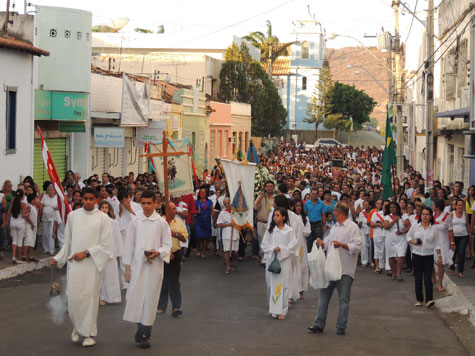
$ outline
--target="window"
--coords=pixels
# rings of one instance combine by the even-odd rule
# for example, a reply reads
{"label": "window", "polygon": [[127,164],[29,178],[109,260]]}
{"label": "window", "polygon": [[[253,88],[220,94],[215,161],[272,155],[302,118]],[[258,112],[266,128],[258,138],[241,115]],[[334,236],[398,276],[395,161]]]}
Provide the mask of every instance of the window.
{"label": "window", "polygon": [[304,76],[302,79],[302,90],[307,90],[307,77]]}
{"label": "window", "polygon": [[301,46],[301,58],[304,59],[309,59],[309,52],[310,48],[309,43],[310,42],[304,41]]}
{"label": "window", "polygon": [[16,121],[17,99],[17,88],[8,88],[7,91],[6,119],[6,153],[15,153],[16,149]]}

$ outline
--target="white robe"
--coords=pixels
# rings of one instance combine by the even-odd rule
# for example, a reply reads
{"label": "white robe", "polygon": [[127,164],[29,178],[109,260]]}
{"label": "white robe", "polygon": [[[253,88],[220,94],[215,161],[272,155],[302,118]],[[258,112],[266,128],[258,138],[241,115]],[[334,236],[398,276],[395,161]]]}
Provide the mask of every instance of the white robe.
{"label": "white robe", "polygon": [[[148,219],[143,213],[139,213],[133,218],[128,227],[126,244],[123,259],[123,264],[130,265],[131,271],[131,278],[126,297],[127,302],[124,313],[123,319],[135,323],[141,323],[142,325],[151,326],[154,322],[163,278],[164,262],[168,263],[172,244],[171,231],[168,224],[158,213],[154,212]],[[152,260],[152,264],[146,263],[144,252],[151,250],[159,251],[160,255]]]}
{"label": "white robe", "polygon": [[88,212],[82,208],[71,212],[68,216],[65,231],[65,239],[63,247],[54,258],[61,269],[68,261],[68,257],[79,252],[89,251],[91,257],[78,261],[72,260],[68,262],[66,292],[68,299],[68,307],[69,315],[76,331],[83,337],[97,336],[97,321],[99,296],[103,269],[111,256],[111,252],[109,244],[111,233],[111,225],[110,218],[102,212],[96,209]]}
{"label": "white robe", "polygon": [[308,254],[307,249],[307,244],[306,239],[311,233],[311,229],[310,222],[307,217],[307,222],[304,226],[302,235],[299,242],[300,246],[299,247],[299,261],[301,268],[301,277],[299,281],[299,291],[304,291],[304,292],[308,290],[309,280]]}
{"label": "white robe", "polygon": [[110,248],[112,253],[112,257],[108,261],[105,267],[100,294],[100,300],[106,301],[108,303],[120,303],[121,299],[118,264],[118,257],[122,256],[123,252],[123,247],[122,238],[120,230],[120,225],[118,221],[111,219],[112,228],[110,242]]}
{"label": "white robe", "polygon": [[[271,234],[267,228],[261,246],[264,253],[264,259],[266,263],[266,273],[267,295],[269,306],[269,312],[275,315],[286,315],[288,310],[288,306],[292,268],[292,256],[295,256],[295,251],[299,242],[291,226],[285,225],[281,231],[277,226]],[[269,272],[268,268],[274,258],[275,253],[273,251],[275,247],[280,247],[280,251],[277,255],[281,268],[281,273],[279,274]]]}

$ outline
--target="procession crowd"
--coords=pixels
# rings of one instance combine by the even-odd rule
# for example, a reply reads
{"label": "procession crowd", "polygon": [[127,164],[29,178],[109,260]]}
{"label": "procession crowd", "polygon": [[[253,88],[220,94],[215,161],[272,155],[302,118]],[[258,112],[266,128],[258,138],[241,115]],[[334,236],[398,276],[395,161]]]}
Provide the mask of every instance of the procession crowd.
{"label": "procession crowd", "polygon": [[[92,346],[97,332],[96,322],[99,305],[122,302],[121,291],[127,290],[124,319],[138,324],[135,340],[142,347],[148,347],[155,315],[166,312],[169,298],[173,317],[182,315],[180,273],[188,258],[194,256],[204,259],[214,255],[223,257],[226,276],[238,271],[238,261],[246,258],[247,245],[251,245],[251,258],[265,268],[269,315],[284,321],[291,305],[302,299],[309,286],[310,272],[308,257],[314,248],[335,249],[340,253],[341,278],[321,289],[316,318],[309,330],[316,333],[324,331],[328,305],[334,289],[338,291],[340,304],[336,333],[344,336],[347,326],[351,288],[359,258],[363,268],[388,276],[395,281],[404,282],[403,270],[414,274],[416,305],[430,307],[434,304],[432,292],[437,273],[439,290],[443,290],[442,279],[445,272],[464,278],[465,261],[473,256],[475,186],[469,187],[465,196],[463,183],[457,182],[452,186],[443,186],[437,180],[427,192],[423,177],[406,163],[406,170],[393,181],[394,196],[383,201],[381,178],[383,152],[378,148],[320,147],[308,149],[304,145],[282,144],[259,156],[261,177],[254,201],[254,230],[233,228],[231,200],[224,175],[218,165],[194,182],[195,193],[165,201],[154,173],[113,177],[106,173],[82,180],[80,174],[68,171],[62,183],[66,200],[71,212],[65,225],[60,215],[67,207],[58,201],[52,182],[45,182],[41,188],[28,176],[13,189],[11,181],[5,181],[0,194],[1,208],[0,249],[11,249],[13,264],[35,263],[39,252],[53,256],[50,263],[61,267],[68,262],[68,308],[74,327],[72,338],[76,342],[83,336],[83,346]],[[279,261],[280,273],[272,272],[271,263]],[[37,233],[41,224],[41,241],[37,241]],[[261,172],[266,171],[267,180],[263,180]],[[165,203],[170,213],[166,217]]]}

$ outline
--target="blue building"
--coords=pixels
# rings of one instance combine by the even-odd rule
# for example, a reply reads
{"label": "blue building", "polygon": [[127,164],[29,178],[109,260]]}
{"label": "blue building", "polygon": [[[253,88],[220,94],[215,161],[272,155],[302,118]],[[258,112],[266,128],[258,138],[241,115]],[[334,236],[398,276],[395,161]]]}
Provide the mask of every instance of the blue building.
{"label": "blue building", "polygon": [[292,131],[315,131],[315,124],[305,122],[306,117],[307,103],[311,97],[318,81],[320,72],[325,54],[325,32],[320,23],[314,19],[307,20],[298,20],[293,23],[294,28],[295,42],[290,49],[290,55],[285,57],[280,57],[274,62],[273,71],[273,80],[278,89],[284,105],[288,113],[287,120],[286,129]]}

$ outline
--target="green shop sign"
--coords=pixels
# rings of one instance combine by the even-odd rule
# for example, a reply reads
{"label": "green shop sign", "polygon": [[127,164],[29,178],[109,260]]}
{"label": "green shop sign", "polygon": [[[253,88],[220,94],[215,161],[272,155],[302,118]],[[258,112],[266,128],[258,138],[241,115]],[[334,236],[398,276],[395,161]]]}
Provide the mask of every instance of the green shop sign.
{"label": "green shop sign", "polygon": [[59,123],[59,131],[62,132],[86,132],[86,128],[85,126],[86,122],[82,121],[62,121],[60,122]]}
{"label": "green shop sign", "polygon": [[35,120],[51,120],[84,121],[88,120],[88,93],[48,91],[36,90],[35,93]]}

